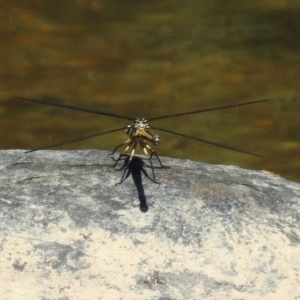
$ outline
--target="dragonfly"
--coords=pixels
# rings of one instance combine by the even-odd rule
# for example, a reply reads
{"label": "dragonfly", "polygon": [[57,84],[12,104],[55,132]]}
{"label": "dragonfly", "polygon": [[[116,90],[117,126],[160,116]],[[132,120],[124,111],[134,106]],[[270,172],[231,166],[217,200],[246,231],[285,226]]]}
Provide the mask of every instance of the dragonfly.
{"label": "dragonfly", "polygon": [[[269,101],[269,99],[265,99],[220,106],[201,109],[160,116],[146,119],[144,118],[133,118],[100,110],[67,104],[21,97],[19,97],[20,100],[51,106],[72,110],[80,111],[131,121],[132,122],[124,127],[109,130],[55,144],[45,146],[33,149],[25,152],[26,153],[47,149],[71,143],[88,139],[94,137],[100,136],[119,131],[124,130],[128,137],[129,138],[116,146],[110,155],[114,160],[115,162],[113,166],[115,168],[120,161],[126,162],[119,170],[125,169],[120,184],[128,177],[126,172],[130,169],[130,165],[135,155],[136,149],[139,145],[151,164],[146,166],[151,168],[153,177],[147,176],[152,182],[157,183],[155,176],[154,167],[152,162],[153,158],[157,160],[161,168],[166,168],[162,163],[159,157],[153,147],[158,145],[160,141],[160,136],[150,132],[150,129],[167,133],[226,149],[253,156],[262,157],[261,155],[244,150],[205,139],[158,127],[150,126],[149,122],[170,118],[189,115],[198,114],[206,112],[226,109],[243,106],[262,103]],[[123,150],[116,159],[112,157],[121,146],[125,146]]]}

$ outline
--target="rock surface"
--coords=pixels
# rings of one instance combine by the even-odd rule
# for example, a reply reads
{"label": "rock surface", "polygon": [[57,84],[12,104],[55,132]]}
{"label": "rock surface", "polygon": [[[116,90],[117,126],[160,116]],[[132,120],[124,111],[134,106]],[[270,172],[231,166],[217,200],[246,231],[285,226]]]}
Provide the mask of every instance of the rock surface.
{"label": "rock surface", "polygon": [[110,168],[112,163],[106,152],[90,150],[82,151],[43,151],[27,154],[19,150],[0,151],[0,213],[0,250],[0,299],[65,299],[131,299],[164,300],[187,299],[273,299],[300,299],[300,185],[266,172],[250,171],[230,166],[211,165],[185,160],[162,158],[162,163],[171,168],[155,170],[156,178],[161,184],[155,184],[145,177],[144,170],[151,176],[151,170],[145,168],[130,170],[129,177],[122,184],[118,185],[123,173]]}

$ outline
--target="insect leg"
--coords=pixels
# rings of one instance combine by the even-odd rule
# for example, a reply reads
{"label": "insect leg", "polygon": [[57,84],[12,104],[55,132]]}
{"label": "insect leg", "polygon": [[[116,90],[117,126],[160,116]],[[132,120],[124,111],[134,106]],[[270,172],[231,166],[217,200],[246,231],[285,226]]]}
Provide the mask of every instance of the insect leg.
{"label": "insect leg", "polygon": [[120,182],[116,183],[116,185],[122,184],[129,176],[130,174],[130,169],[126,168],[125,168],[127,165],[126,161],[125,163],[121,169],[119,170],[122,170],[124,168],[124,171],[121,179]]}
{"label": "insect leg", "polygon": [[148,155],[151,161],[151,159],[154,154],[160,164],[161,166],[161,168],[165,168],[162,163],[155,151],[152,147],[145,143],[144,146],[146,148],[151,151],[151,155],[148,154]]}
{"label": "insect leg", "polygon": [[[133,144],[132,150],[129,158],[129,162],[128,162],[129,164],[134,156],[137,144],[136,140]],[[125,153],[125,152],[126,151],[122,152]]]}
{"label": "insect leg", "polygon": [[[121,153],[115,161],[115,165],[114,163],[113,168],[115,168],[119,161],[123,159],[121,158],[128,156],[128,154],[122,153]],[[119,170],[121,170],[125,167],[123,165]],[[127,151],[129,147],[128,145],[125,150]],[[128,165],[128,161],[127,163],[126,161],[125,166]]]}
{"label": "insect leg", "polygon": [[[117,146],[109,156],[115,161],[115,165],[114,163],[113,168],[116,166],[121,159],[122,157],[127,156],[126,152],[127,152],[130,147],[130,146],[132,143],[133,142],[131,138],[122,143]],[[119,155],[118,159],[116,159],[112,157],[118,148],[126,144],[127,144],[128,144],[124,151]]]}
{"label": "insect leg", "polygon": [[126,144],[128,144],[128,146],[125,151],[122,152],[125,153],[128,149],[128,148],[130,145],[132,141],[132,140],[130,137],[129,139],[116,146],[111,154],[108,155],[111,156],[115,154],[113,153],[115,153],[117,149]]}
{"label": "insect leg", "polygon": [[123,143],[122,143],[123,145],[127,142],[129,141],[129,143],[123,152],[120,154],[113,167],[115,167],[118,163],[123,157],[127,157],[128,155],[126,153],[132,144],[133,144],[131,153],[129,157],[130,158],[127,158],[126,166],[128,169],[128,166],[132,159],[134,155],[136,146],[137,146],[137,143],[131,139],[130,139]]}
{"label": "insect leg", "polygon": [[[159,182],[155,181],[155,177],[153,173],[154,178],[153,180],[148,174],[144,168],[141,169],[141,170],[146,177],[151,181],[154,183],[158,184],[162,184]],[[152,171],[153,172],[153,168]]]}
{"label": "insect leg", "polygon": [[[148,175],[145,170],[142,169],[143,172],[145,176],[147,176],[152,182],[160,184],[160,182],[156,182],[155,177],[154,169],[151,157],[152,156],[152,152],[154,151],[148,144],[143,141],[139,143],[141,144],[140,145],[144,152],[148,158],[150,162],[150,166],[152,173],[153,179],[151,179]],[[148,151],[149,149],[151,152],[151,156]]]}

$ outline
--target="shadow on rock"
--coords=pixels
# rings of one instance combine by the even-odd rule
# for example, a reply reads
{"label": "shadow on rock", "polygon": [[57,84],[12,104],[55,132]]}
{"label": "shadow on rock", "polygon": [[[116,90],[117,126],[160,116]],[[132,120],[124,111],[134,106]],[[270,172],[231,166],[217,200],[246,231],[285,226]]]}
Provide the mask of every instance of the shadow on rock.
{"label": "shadow on rock", "polygon": [[[118,170],[124,170],[123,173],[121,180],[117,185],[122,183],[131,175],[136,186],[139,198],[140,204],[140,209],[143,213],[148,211],[148,206],[146,200],[146,198],[142,181],[142,173],[151,181],[156,184],[160,184],[160,182],[155,181],[155,177],[153,178],[150,177],[145,169],[145,167],[151,167],[145,164],[143,160],[139,157],[134,156],[130,162],[129,159],[129,155],[127,155],[122,159],[123,161],[123,166]],[[154,176],[153,166],[152,168],[152,173]]]}

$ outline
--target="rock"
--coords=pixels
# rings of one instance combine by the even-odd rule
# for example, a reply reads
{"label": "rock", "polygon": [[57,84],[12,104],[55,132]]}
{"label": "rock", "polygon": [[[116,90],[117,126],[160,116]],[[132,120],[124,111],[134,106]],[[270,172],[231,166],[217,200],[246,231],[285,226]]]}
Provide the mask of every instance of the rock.
{"label": "rock", "polygon": [[160,158],[169,169],[155,169],[156,180],[161,181],[160,185],[152,182],[145,176],[144,171],[151,177],[151,170],[142,164],[140,159],[135,160],[139,167],[129,170],[128,177],[122,184],[116,185],[121,179],[124,169],[119,172],[111,168],[112,162],[107,152],[91,150],[81,151],[42,151],[26,154],[20,150],[0,151],[1,184],[0,201],[1,218],[0,299],[158,299],[162,300],[187,299],[300,299],[300,229],[300,185],[266,172],[250,171],[230,166],[211,165],[192,161],[166,158]]}

